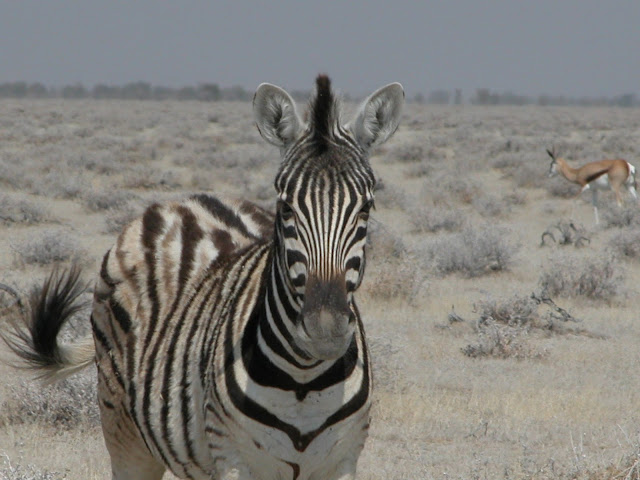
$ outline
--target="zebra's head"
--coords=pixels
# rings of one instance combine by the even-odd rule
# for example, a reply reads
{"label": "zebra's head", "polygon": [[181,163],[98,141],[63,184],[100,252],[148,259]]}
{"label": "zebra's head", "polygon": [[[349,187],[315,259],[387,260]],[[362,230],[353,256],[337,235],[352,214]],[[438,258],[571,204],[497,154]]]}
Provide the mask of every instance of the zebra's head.
{"label": "zebra's head", "polygon": [[352,295],[360,285],[364,272],[366,235],[369,212],[373,205],[374,176],[368,160],[368,153],[371,148],[386,141],[397,129],[404,100],[404,92],[400,84],[393,83],[376,91],[364,101],[350,122],[343,124],[340,117],[339,105],[332,91],[329,78],[322,75],[317,78],[315,94],[311,100],[306,121],[299,117],[294,100],[281,88],[268,84],[260,85],[254,97],[254,114],[259,131],[266,141],[280,148],[283,162],[274,182],[278,197],[275,233],[276,251],[276,265],[286,293],[283,297],[297,312],[293,327],[294,341],[310,358],[327,360],[339,357],[345,353],[352,341],[357,317]]}

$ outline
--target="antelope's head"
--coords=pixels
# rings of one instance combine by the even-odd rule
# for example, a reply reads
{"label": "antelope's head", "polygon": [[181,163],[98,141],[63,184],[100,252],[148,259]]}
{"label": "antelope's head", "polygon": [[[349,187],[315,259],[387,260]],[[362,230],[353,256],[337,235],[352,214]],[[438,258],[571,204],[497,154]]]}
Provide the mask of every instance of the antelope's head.
{"label": "antelope's head", "polygon": [[549,149],[546,150],[548,154],[551,158],[552,159],[550,165],[548,173],[548,177],[552,177],[556,175],[558,172],[558,161],[562,161],[562,159],[556,157],[555,150],[553,147],[550,151]]}

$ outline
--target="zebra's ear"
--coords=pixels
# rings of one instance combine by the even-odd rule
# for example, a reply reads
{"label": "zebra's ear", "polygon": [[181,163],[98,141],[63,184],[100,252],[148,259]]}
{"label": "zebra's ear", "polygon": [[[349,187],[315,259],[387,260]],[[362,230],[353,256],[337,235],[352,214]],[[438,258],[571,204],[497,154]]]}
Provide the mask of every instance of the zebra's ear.
{"label": "zebra's ear", "polygon": [[404,102],[404,91],[401,83],[392,83],[376,91],[365,100],[348,126],[357,141],[366,149],[383,143],[391,137],[398,127]]}
{"label": "zebra's ear", "polygon": [[272,84],[264,83],[257,88],[253,101],[253,106],[254,118],[258,129],[262,137],[268,142],[281,148],[285,147],[298,137],[303,124],[297,112],[296,106],[294,101],[286,91]]}

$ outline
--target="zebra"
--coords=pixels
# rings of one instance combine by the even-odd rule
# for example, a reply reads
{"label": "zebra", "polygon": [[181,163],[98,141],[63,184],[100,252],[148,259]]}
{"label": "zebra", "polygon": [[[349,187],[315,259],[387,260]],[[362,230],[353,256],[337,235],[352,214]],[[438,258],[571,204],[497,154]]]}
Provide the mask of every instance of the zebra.
{"label": "zebra", "polygon": [[104,256],[94,287],[90,318],[93,337],[70,345],[58,343],[57,336],[64,323],[79,310],[83,287],[79,268],[53,271],[30,303],[30,312],[3,337],[10,347],[46,379],[56,381],[94,363],[98,372],[98,400],[105,443],[109,452],[113,479],[159,480],[167,469],[182,479],[288,479],[299,480],[352,479],[368,433],[372,386],[369,356],[362,321],[353,295],[363,281],[368,216],[374,205],[375,178],[368,159],[369,150],[390,138],[398,128],[405,95],[400,83],[391,83],[368,96],[348,123],[342,123],[339,98],[333,92],[329,76],[319,74],[305,119],[299,116],[294,100],[284,89],[268,83],[260,84],[253,98],[254,120],[263,139],[280,149],[282,160],[274,184],[277,195],[275,214],[247,201],[224,200],[202,193],[185,200],[154,204],[125,228]]}

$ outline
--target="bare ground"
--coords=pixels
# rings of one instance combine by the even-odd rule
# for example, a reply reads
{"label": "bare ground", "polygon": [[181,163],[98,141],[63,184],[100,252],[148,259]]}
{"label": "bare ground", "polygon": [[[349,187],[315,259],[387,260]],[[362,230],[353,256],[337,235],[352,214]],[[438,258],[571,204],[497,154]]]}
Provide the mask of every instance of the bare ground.
{"label": "bare ground", "polygon": [[[548,165],[545,149],[553,146],[572,163],[620,156],[639,166],[640,120],[637,110],[534,107],[437,107],[409,105],[397,135],[370,158],[381,184],[372,221],[368,271],[358,298],[372,351],[376,387],[371,434],[359,464],[359,479],[574,479],[639,478],[640,442],[639,319],[640,216],[631,201],[619,212],[610,193],[601,195],[601,225],[595,226],[587,196],[575,202],[567,197],[577,192],[566,181],[545,178]],[[0,118],[0,281],[24,292],[45,276],[55,262],[81,261],[90,280],[122,224],[151,201],[201,191],[246,197],[269,207],[274,204],[272,183],[278,164],[278,153],[263,143],[254,127],[247,103],[48,101],[7,101]],[[109,478],[108,458],[92,404],[91,377],[63,388],[44,390],[25,373],[2,364],[0,392],[0,478]],[[541,304],[523,324],[515,307],[545,287],[557,286],[551,299],[580,322],[552,320],[550,308]],[[481,315],[487,302],[502,305],[509,318]],[[548,229],[557,241],[541,246],[541,235]],[[571,235],[577,230],[588,240],[576,247]],[[561,221],[568,236],[566,245],[559,245]],[[0,297],[3,309],[12,302],[6,295]]]}

